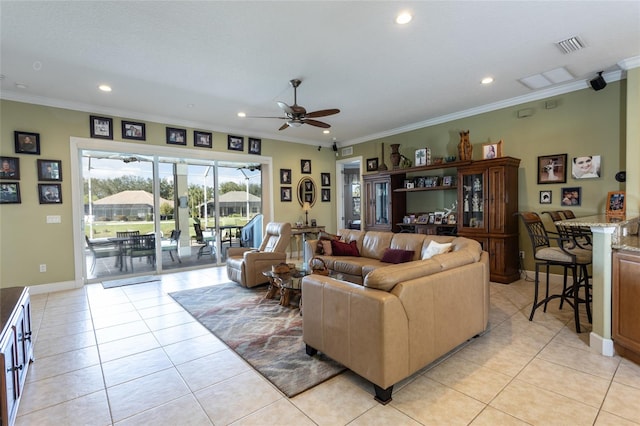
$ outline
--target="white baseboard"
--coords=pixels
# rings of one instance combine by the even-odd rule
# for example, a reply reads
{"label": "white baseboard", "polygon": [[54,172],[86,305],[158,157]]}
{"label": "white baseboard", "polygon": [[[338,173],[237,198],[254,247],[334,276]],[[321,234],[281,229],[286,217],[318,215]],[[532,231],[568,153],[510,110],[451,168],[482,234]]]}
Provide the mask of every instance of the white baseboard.
{"label": "white baseboard", "polygon": [[614,356],[615,352],[613,340],[609,339],[606,339],[599,335],[591,331],[590,336],[590,340],[589,344],[591,351],[606,356]]}
{"label": "white baseboard", "polygon": [[83,287],[82,282],[78,283],[74,281],[67,281],[65,282],[52,283],[30,286],[29,287],[29,293],[32,295],[54,292],[71,290]]}

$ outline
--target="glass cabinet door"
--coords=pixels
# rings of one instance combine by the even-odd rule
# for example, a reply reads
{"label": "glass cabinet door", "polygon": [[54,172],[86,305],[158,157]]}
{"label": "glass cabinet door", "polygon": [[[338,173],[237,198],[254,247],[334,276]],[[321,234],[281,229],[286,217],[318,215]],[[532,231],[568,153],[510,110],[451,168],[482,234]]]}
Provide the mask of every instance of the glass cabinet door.
{"label": "glass cabinet door", "polygon": [[462,174],[462,216],[462,226],[466,228],[477,228],[482,229],[486,228],[485,211],[485,178],[483,173],[470,173],[468,174]]}
{"label": "glass cabinet door", "polygon": [[389,184],[386,182],[379,182],[374,184],[375,198],[375,224],[389,224]]}

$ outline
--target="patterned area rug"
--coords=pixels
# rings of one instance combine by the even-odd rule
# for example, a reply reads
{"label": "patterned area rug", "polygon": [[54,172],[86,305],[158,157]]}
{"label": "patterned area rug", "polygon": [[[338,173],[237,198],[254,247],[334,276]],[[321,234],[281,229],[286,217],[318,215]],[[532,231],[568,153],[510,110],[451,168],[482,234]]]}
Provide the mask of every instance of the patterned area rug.
{"label": "patterned area rug", "polygon": [[280,306],[277,299],[265,300],[266,286],[250,289],[244,288],[234,283],[228,283],[219,285],[177,292],[170,294],[180,305],[215,335],[222,340],[286,395],[292,397],[321,383],[345,370],[343,366],[321,354],[311,357],[306,354],[302,336],[302,317],[298,308]]}

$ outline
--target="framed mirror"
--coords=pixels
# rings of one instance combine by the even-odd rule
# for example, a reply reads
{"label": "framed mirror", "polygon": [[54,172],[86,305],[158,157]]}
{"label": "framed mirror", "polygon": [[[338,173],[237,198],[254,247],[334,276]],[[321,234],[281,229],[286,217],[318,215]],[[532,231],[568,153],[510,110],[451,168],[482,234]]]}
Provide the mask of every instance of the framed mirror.
{"label": "framed mirror", "polygon": [[298,184],[297,191],[298,201],[302,207],[305,202],[309,202],[312,207],[315,203],[317,198],[317,188],[315,182],[309,177],[305,177],[300,180]]}

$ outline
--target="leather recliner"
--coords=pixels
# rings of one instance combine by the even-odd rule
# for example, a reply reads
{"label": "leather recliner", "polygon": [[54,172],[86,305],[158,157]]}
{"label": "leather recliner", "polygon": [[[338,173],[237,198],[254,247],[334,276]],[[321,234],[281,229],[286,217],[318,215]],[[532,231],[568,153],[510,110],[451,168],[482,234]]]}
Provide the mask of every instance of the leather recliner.
{"label": "leather recliner", "polygon": [[262,243],[259,248],[234,247],[230,247],[227,252],[227,259],[226,263],[228,276],[231,280],[245,287],[253,287],[268,282],[268,278],[262,273],[271,270],[271,266],[286,261],[286,250],[289,244],[291,235],[291,224],[270,222],[266,225],[265,234]]}

